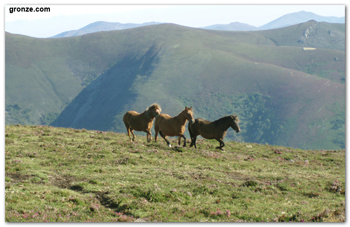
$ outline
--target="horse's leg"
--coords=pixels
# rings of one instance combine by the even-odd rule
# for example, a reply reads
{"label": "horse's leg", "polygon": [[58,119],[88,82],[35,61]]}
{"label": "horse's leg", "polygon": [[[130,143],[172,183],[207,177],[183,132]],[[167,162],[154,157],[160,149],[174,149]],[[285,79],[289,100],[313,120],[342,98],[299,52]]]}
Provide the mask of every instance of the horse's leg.
{"label": "horse's leg", "polygon": [[[184,143],[183,147],[186,147],[186,137],[183,135],[179,138],[183,137],[184,139]],[[179,143],[179,145],[180,145],[180,144]]]}
{"label": "horse's leg", "polygon": [[225,144],[222,140],[221,143],[220,149],[223,150],[223,148],[225,145]]}
{"label": "horse's leg", "polygon": [[155,142],[157,142],[158,132],[159,131],[155,131]]}
{"label": "horse's leg", "polygon": [[132,140],[130,134],[130,128],[127,128],[127,134],[130,140],[131,142]]}
{"label": "horse's leg", "polygon": [[196,145],[196,139],[198,135],[197,133],[194,133],[192,127],[193,127],[193,123],[190,122],[188,126],[188,130],[190,135],[191,142],[190,146],[191,148],[194,144],[195,148],[197,148]]}
{"label": "horse's leg", "polygon": [[[155,142],[157,142],[158,133],[159,129],[159,127],[156,123],[154,128],[155,132]],[[157,126],[158,126],[158,127],[157,128]]]}
{"label": "horse's leg", "polygon": [[220,144],[220,146],[218,147],[215,148],[217,149],[221,149],[222,150],[225,145],[225,144],[222,139],[216,139]]}
{"label": "horse's leg", "polygon": [[130,140],[131,142],[132,140],[130,134],[131,129],[132,130],[129,124],[124,121],[125,126],[127,130],[127,134]]}
{"label": "horse's leg", "polygon": [[152,136],[150,131],[146,131],[147,135],[147,141],[149,144],[150,140],[151,142]]}
{"label": "horse's leg", "polygon": [[133,141],[134,142],[136,137],[133,131],[133,129],[130,129],[130,131],[133,136],[132,142]]}
{"label": "horse's leg", "polygon": [[190,134],[191,142],[190,147],[192,147],[194,145],[196,149],[196,141],[195,143],[196,139],[197,136],[194,136],[191,132]]}
{"label": "horse's leg", "polygon": [[191,138],[191,145],[189,146],[193,146],[194,144],[195,148],[198,148],[196,146],[196,142],[197,136],[193,136],[195,137]]}
{"label": "horse's leg", "polygon": [[181,136],[179,136],[178,139],[178,145],[182,144],[181,143]]}
{"label": "horse's leg", "polygon": [[163,134],[162,131],[159,131],[159,133],[161,136],[166,142],[169,147],[171,147],[171,146],[170,142],[166,139],[166,135]]}
{"label": "horse's leg", "polygon": [[126,117],[126,113],[123,117],[123,121],[127,131],[127,134],[131,142],[130,131],[130,126],[127,122]]}
{"label": "horse's leg", "polygon": [[196,144],[196,140],[198,135],[199,134],[191,132],[191,142],[190,146],[191,148],[194,144],[195,148],[197,148]]}

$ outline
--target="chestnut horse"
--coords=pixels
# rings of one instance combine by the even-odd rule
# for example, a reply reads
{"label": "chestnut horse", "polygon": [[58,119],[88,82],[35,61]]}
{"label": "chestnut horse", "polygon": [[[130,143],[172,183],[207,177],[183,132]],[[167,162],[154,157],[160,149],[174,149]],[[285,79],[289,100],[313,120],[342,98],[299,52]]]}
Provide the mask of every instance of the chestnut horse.
{"label": "chestnut horse", "polygon": [[238,133],[240,130],[238,117],[233,115],[229,115],[231,116],[226,116],[217,120],[212,122],[199,118],[195,119],[194,123],[190,122],[188,128],[191,138],[191,143],[190,147],[195,146],[196,149],[196,140],[198,135],[201,135],[203,138],[208,139],[216,139],[220,144],[220,146],[215,148],[218,149],[222,149],[225,145],[226,144],[222,141],[226,135],[228,128],[231,127]]}
{"label": "chestnut horse", "polygon": [[[161,111],[161,107],[157,104],[154,104],[149,107],[142,113],[141,114],[135,111],[129,111],[123,116],[123,120],[129,137],[131,141],[135,141],[135,135],[133,131],[133,130],[146,132],[147,134],[147,142],[150,142],[152,137],[151,133],[151,129],[153,125],[153,119],[159,115]],[[134,136],[131,140],[130,133]]]}
{"label": "chestnut horse", "polygon": [[158,132],[159,132],[161,136],[167,143],[170,148],[172,144],[168,141],[166,137],[169,136],[178,136],[178,144],[180,145],[181,138],[185,139],[184,140],[184,148],[186,145],[186,138],[184,135],[185,129],[185,125],[187,121],[187,120],[192,121],[194,121],[192,107],[185,107],[185,109],[179,114],[175,117],[172,117],[167,114],[161,114],[156,118],[155,123],[155,141],[157,141]]}

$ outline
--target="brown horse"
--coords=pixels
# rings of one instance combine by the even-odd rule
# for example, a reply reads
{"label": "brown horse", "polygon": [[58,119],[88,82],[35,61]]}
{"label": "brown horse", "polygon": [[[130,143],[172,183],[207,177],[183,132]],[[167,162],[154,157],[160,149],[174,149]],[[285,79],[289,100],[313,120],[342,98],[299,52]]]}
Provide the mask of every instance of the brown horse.
{"label": "brown horse", "polygon": [[158,131],[162,137],[167,143],[170,148],[171,146],[170,142],[165,138],[168,136],[178,136],[178,144],[180,145],[181,138],[184,138],[184,148],[186,145],[186,138],[184,135],[185,129],[185,125],[187,121],[187,120],[192,121],[194,121],[192,107],[185,107],[185,108],[180,114],[175,117],[172,117],[166,114],[161,114],[156,118],[155,123],[155,141],[157,141]]}
{"label": "brown horse", "polygon": [[226,116],[217,120],[212,122],[199,118],[195,119],[194,123],[190,122],[188,128],[191,138],[191,143],[190,147],[195,146],[196,149],[196,140],[198,135],[200,135],[204,138],[209,139],[216,139],[220,144],[220,146],[215,148],[218,149],[222,149],[225,145],[226,144],[222,141],[226,135],[228,128],[231,127],[238,133],[240,130],[239,124],[239,120],[237,116],[232,115],[230,116]]}
{"label": "brown horse", "polygon": [[[147,142],[150,142],[152,137],[151,133],[151,129],[153,125],[153,119],[159,115],[161,111],[161,107],[157,104],[154,104],[149,107],[142,113],[141,114],[135,111],[129,111],[123,116],[123,120],[129,137],[131,141],[135,141],[135,135],[133,131],[133,130],[146,132],[147,134]],[[134,136],[131,140],[130,133]]]}

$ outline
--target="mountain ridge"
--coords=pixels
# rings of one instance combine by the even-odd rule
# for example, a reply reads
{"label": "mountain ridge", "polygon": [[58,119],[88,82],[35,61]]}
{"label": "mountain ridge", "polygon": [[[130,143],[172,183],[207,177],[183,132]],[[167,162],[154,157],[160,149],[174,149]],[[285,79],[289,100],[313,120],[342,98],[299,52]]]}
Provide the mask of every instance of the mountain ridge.
{"label": "mountain ridge", "polygon": [[[36,81],[34,69],[40,68],[47,75],[54,75],[57,70],[66,71],[68,75],[80,85],[78,94],[59,111],[60,116],[52,117],[50,124],[55,126],[107,130],[121,132],[125,130],[120,119],[126,110],[134,109],[141,112],[154,102],[160,103],[164,112],[174,116],[186,106],[194,106],[194,116],[214,120],[224,115],[237,113],[241,117],[242,130],[240,134],[228,133],[227,138],[231,140],[275,144],[304,148],[329,147],[337,148],[345,146],[345,82],[345,52],[330,47],[326,49],[318,48],[312,51],[305,51],[297,40],[298,36],[291,36],[290,40],[284,41],[278,29],[274,31],[232,32],[197,29],[171,24],[162,24],[132,29],[89,34],[75,37],[51,39],[35,39],[6,33],[6,119],[8,124],[10,119],[21,114],[28,120],[39,111],[44,117],[47,113],[40,109],[44,104],[38,102],[33,110],[14,99],[15,87],[23,84],[18,78],[30,76]],[[302,34],[309,27],[314,24],[318,30],[329,30],[328,23],[309,23],[302,25],[292,26],[282,34],[295,33],[296,29]],[[28,60],[24,54],[41,48],[43,49]],[[55,61],[49,57],[53,54],[61,57]],[[27,72],[26,76],[21,75],[25,67]],[[49,59],[57,64],[47,64]],[[81,85],[91,77],[91,82]],[[58,85],[58,91],[66,86]],[[58,107],[52,105],[51,111]],[[23,96],[31,97],[29,93]],[[317,109],[322,112],[312,112]]]}
{"label": "mountain ridge", "polygon": [[[345,17],[330,17],[322,16],[309,12],[303,11],[299,11],[301,12],[290,13],[276,19],[264,25],[258,27],[250,25],[245,23],[238,22],[232,22],[228,24],[215,24],[199,28],[203,29],[220,30],[231,31],[245,31],[266,30],[280,28],[302,23],[312,20],[320,22],[337,23],[345,23]],[[133,23],[125,23],[125,24],[117,22],[96,21],[85,26],[77,30],[68,31],[60,33],[50,38],[56,38],[76,36],[87,34],[95,32],[116,30],[129,29],[144,26],[154,25],[163,23],[159,22],[147,22],[139,24]]]}
{"label": "mountain ridge", "polygon": [[128,23],[124,24],[117,22],[113,22],[98,21],[91,23],[77,30],[68,31],[60,33],[50,38],[58,38],[76,36],[83,35],[96,32],[105,31],[119,30],[136,28],[137,27],[153,25],[160,24],[160,22],[147,22],[140,24],[132,23]]}

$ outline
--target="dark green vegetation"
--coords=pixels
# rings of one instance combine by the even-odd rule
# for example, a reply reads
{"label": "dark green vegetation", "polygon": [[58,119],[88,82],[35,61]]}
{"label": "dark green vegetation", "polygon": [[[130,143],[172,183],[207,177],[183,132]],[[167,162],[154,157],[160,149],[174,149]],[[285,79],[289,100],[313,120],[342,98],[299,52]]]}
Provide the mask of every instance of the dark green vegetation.
{"label": "dark green vegetation", "polygon": [[[240,126],[242,130],[238,135],[229,130],[227,138],[231,140],[312,149],[345,149],[345,25],[339,24],[317,23],[311,22],[285,28],[266,31],[246,32],[234,32],[214,31],[190,28],[169,24],[150,26],[120,31],[104,32],[69,38],[47,39],[35,39],[16,35],[6,34],[6,124],[50,124],[54,126],[121,132],[125,131],[121,118],[125,112],[132,109],[141,112],[154,102],[160,104],[164,113],[175,116],[186,106],[193,106],[195,118],[200,117],[211,121],[230,114],[237,114],[241,121]],[[314,51],[302,47],[315,47]]]}
{"label": "dark green vegetation", "polygon": [[217,141],[199,140],[197,144],[198,148],[168,148],[163,140],[147,144],[144,136],[138,137],[135,143],[131,143],[126,134],[119,134],[110,132],[82,130],[41,126],[5,126],[5,222],[106,222],[129,221],[166,222],[301,222],[345,222],[345,150],[305,150],[251,143],[226,142],[225,152],[213,149],[217,146]]}

